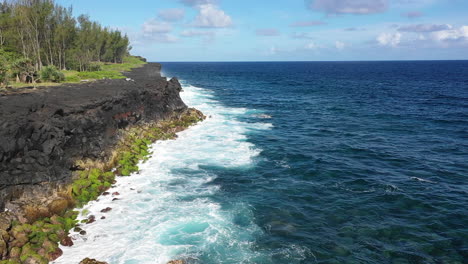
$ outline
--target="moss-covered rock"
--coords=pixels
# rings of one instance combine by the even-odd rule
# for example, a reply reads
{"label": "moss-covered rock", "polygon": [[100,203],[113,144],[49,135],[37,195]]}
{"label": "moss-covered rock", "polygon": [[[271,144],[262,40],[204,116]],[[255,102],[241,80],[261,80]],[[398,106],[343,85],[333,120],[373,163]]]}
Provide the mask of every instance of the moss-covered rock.
{"label": "moss-covered rock", "polygon": [[19,259],[19,258],[21,254],[21,248],[17,247],[12,247],[10,251],[9,256],[10,259]]}
{"label": "moss-covered rock", "polygon": [[8,254],[8,250],[7,243],[2,239],[0,239],[0,258],[2,258]]}

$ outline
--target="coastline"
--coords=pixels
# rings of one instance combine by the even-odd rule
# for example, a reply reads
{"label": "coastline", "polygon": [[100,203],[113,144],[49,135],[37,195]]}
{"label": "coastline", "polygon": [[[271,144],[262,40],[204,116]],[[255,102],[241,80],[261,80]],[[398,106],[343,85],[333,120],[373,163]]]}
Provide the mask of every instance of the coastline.
{"label": "coastline", "polygon": [[[137,163],[149,155],[148,148],[154,141],[174,138],[176,133],[206,118],[200,111],[187,108],[179,97],[180,85],[175,78],[168,81],[160,75],[160,65],[154,63],[125,74],[130,80],[104,80],[93,83],[71,86],[50,88],[38,94],[18,95],[0,98],[11,104],[0,104],[2,110],[14,106],[15,100],[25,100],[32,103],[39,98],[41,102],[46,102],[38,112],[53,115],[52,122],[58,120],[66,122],[71,119],[60,120],[74,114],[79,116],[71,121],[80,121],[93,115],[95,123],[100,127],[102,131],[92,131],[93,136],[83,128],[81,133],[88,134],[78,139],[79,151],[75,149],[73,157],[65,155],[73,137],[62,131],[65,136],[57,140],[57,129],[55,134],[42,142],[42,146],[53,144],[52,149],[46,154],[52,157],[56,154],[61,154],[57,162],[52,158],[50,163],[39,166],[62,167],[62,171],[56,172],[57,179],[53,179],[47,174],[48,180],[30,178],[30,183],[12,184],[8,185],[9,172],[8,167],[12,152],[3,149],[1,155],[2,166],[1,207],[5,206],[7,210],[0,214],[0,263],[46,263],[59,257],[62,253],[57,244],[70,246],[74,243],[67,233],[77,225],[75,207],[79,207],[96,198],[113,185],[115,175],[128,175],[138,170]],[[21,133],[11,133],[12,129],[2,131],[6,139],[16,138]],[[17,151],[16,156],[21,155],[27,156],[29,149],[17,150],[18,143],[10,148]],[[97,144],[98,155],[92,147],[83,151],[86,142]],[[117,97],[105,98],[105,92],[115,94],[117,87],[121,89]],[[25,112],[13,112],[18,115],[31,113],[30,108]],[[29,107],[23,104],[15,110]],[[76,103],[67,108],[66,103]],[[0,114],[0,120],[8,117]],[[140,103],[132,106],[133,101]],[[51,107],[50,103],[59,103]],[[13,102],[4,100],[12,98]],[[100,136],[97,132],[104,132]],[[105,126],[106,122],[111,128]],[[24,162],[22,158],[18,163]]]}

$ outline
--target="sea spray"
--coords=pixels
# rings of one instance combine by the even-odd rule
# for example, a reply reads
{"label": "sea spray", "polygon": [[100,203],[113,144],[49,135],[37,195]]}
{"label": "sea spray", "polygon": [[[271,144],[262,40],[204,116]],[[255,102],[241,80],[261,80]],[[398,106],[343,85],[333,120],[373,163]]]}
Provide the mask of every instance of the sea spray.
{"label": "sea spray", "polygon": [[[239,199],[226,208],[215,198],[223,187],[216,183],[217,174],[207,168],[217,167],[227,169],[247,171],[255,165],[255,158],[261,151],[247,141],[246,134],[252,131],[270,129],[272,125],[265,123],[249,123],[238,121],[241,116],[251,114],[248,109],[226,107],[216,101],[211,91],[184,84],[184,91],[181,95],[186,103],[200,110],[209,117],[202,123],[178,134],[178,139],[158,142],[152,146],[153,156],[144,163],[140,164],[140,173],[118,179],[117,183],[108,192],[115,195],[101,196],[98,201],[91,202],[82,209],[80,218],[84,219],[89,215],[96,215],[97,222],[81,227],[86,231],[86,235],[72,234],[76,244],[70,248],[62,248],[65,254],[53,263],[77,263],[86,256],[114,263],[165,263],[175,258],[204,263],[263,263],[266,257],[255,251],[252,246],[255,239],[263,232],[254,222],[253,215],[249,206]],[[108,207],[113,209],[105,213],[100,211]]]}

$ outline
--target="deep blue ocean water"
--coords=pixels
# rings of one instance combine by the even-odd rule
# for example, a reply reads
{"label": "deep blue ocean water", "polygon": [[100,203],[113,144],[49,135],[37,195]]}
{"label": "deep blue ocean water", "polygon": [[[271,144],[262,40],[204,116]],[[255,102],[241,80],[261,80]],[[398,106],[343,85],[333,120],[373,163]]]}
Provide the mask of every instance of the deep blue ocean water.
{"label": "deep blue ocean water", "polygon": [[163,63],[163,74],[168,77],[177,76],[183,85],[182,99],[189,105],[199,108],[209,117],[206,121],[179,134],[179,139],[155,143],[153,157],[140,166],[141,173],[119,179],[114,191],[121,192],[120,200],[114,202],[110,196],[101,197],[99,202],[91,202],[81,214],[93,213],[100,220],[100,209],[110,206],[114,209],[106,214],[107,218],[86,226],[87,236],[78,236],[73,248],[64,248],[64,255],[56,263],[70,263],[88,257],[119,264],[164,263],[172,259],[184,259],[192,263],[214,264],[379,263],[468,263],[468,61],[428,61],[424,62],[301,62],[215,63]]}
{"label": "deep blue ocean water", "polygon": [[[262,122],[261,118],[271,116],[268,120],[273,126],[271,130],[250,131],[247,140],[261,150],[254,167],[247,171],[210,168],[218,177],[211,183],[221,186],[221,191],[212,198],[229,208],[239,200],[248,204],[255,222],[265,233],[255,239],[254,250],[273,252],[270,263],[458,263],[468,263],[468,61],[434,62],[314,62],[228,63],[162,63],[165,76],[176,76],[188,83],[214,92],[215,98],[227,106],[261,110],[263,115],[245,115],[238,118],[246,122]],[[239,216],[239,226],[244,220]]]}

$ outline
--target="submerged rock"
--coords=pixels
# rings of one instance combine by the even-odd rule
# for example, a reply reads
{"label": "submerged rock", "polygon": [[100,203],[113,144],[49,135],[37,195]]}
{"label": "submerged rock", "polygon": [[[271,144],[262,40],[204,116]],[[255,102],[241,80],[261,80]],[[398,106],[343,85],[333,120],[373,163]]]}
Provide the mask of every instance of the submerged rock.
{"label": "submerged rock", "polygon": [[73,246],[74,243],[73,242],[71,238],[72,237],[67,236],[63,238],[60,242],[61,245],[64,246],[70,247]]}
{"label": "submerged rock", "polygon": [[86,224],[90,224],[96,221],[95,218],[95,216],[93,215],[91,215],[87,218],[86,223]]}
{"label": "submerged rock", "polygon": [[63,253],[63,252],[60,248],[56,248],[53,252],[48,253],[48,257],[49,261],[51,261],[55,260],[60,257]]}
{"label": "submerged rock", "polygon": [[170,261],[166,264],[186,264],[186,261],[182,260],[173,260],[171,261]]}
{"label": "submerged rock", "polygon": [[86,258],[82,260],[79,264],[109,264],[106,262],[99,261],[95,259]]}
{"label": "submerged rock", "polygon": [[106,213],[112,210],[112,208],[108,207],[101,210],[102,213]]}

